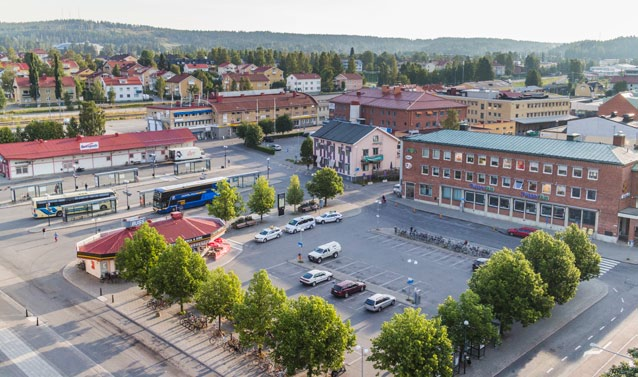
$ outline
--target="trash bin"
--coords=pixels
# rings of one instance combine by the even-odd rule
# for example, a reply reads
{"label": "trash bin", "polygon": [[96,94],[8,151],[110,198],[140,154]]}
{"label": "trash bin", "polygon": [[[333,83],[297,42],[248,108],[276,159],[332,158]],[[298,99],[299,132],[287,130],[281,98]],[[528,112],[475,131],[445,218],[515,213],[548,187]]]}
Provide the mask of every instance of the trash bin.
{"label": "trash bin", "polygon": [[421,300],[421,290],[417,288],[414,289],[414,294],[413,301],[414,305],[419,305]]}
{"label": "trash bin", "polygon": [[634,240],[629,240],[628,242],[628,246],[630,247],[634,247]]}

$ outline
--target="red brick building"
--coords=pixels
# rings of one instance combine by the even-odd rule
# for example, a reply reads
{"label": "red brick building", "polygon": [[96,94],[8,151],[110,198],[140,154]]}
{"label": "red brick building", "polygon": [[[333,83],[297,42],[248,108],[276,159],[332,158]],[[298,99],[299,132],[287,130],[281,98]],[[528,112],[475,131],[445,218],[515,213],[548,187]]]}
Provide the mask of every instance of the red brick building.
{"label": "red brick building", "polygon": [[638,223],[638,209],[636,205],[638,153],[624,147],[624,136],[615,136],[614,145],[460,131],[442,130],[437,132],[411,137],[404,141],[402,152],[402,189],[406,198],[483,215],[487,217],[507,219],[535,226],[558,230],[572,223],[591,230],[597,239],[608,241],[627,240],[633,243]]}
{"label": "red brick building", "polygon": [[638,99],[633,96],[631,92],[622,92],[624,93],[619,93],[609,99],[599,106],[598,111],[598,116],[610,116],[613,112],[620,116],[622,116],[625,114],[638,114]]}
{"label": "red brick building", "polygon": [[334,98],[330,101],[334,106],[331,118],[386,128],[394,132],[399,131],[404,132],[415,130],[426,132],[439,129],[441,124],[447,117],[447,110],[454,110],[458,112],[460,121],[465,119],[467,106],[423,91],[405,91],[400,87],[384,86],[380,89],[374,88],[368,88],[346,93]]}

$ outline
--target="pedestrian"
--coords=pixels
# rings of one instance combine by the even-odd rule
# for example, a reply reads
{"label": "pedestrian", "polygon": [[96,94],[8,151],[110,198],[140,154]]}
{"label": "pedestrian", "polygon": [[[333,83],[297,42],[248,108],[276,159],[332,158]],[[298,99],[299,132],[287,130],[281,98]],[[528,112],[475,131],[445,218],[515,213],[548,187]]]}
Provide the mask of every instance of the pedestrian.
{"label": "pedestrian", "polygon": [[410,229],[410,234],[414,233],[413,232],[413,226],[411,226]]}
{"label": "pedestrian", "polygon": [[56,243],[58,240],[58,234],[56,231],[54,234],[54,239]]}
{"label": "pedestrian", "polygon": [[44,238],[46,233],[46,229],[44,226],[42,229],[43,238]]}
{"label": "pedestrian", "polygon": [[88,183],[85,183],[84,187],[85,185],[85,190],[88,191]]}

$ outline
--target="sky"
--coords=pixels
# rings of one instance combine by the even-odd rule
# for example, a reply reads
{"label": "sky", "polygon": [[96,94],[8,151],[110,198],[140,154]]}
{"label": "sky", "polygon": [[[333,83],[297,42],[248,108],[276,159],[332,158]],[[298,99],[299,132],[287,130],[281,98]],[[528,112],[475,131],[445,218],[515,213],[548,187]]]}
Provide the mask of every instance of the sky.
{"label": "sky", "polygon": [[237,1],[201,0],[178,1],[170,0],[110,0],[106,1],[88,0],[20,0],[3,4],[1,22],[22,22],[61,19],[81,19],[97,21],[108,21],[185,30],[264,31],[306,34],[338,34],[421,39],[448,37],[472,38],[477,37],[560,43],[566,43],[589,39],[604,40],[636,35],[636,29],[632,22],[616,17],[622,14],[634,14],[638,7],[637,0],[615,0],[612,9],[564,0],[537,0],[530,2],[495,0],[458,0],[454,1],[418,0],[322,0],[318,1],[298,0],[241,0]]}

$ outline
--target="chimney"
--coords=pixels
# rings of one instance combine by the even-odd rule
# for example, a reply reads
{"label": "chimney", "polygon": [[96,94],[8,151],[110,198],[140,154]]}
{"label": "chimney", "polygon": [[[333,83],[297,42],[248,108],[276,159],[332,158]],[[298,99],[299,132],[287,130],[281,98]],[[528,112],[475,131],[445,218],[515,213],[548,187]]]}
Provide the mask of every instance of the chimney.
{"label": "chimney", "polygon": [[398,95],[401,94],[401,87],[397,86],[396,85],[393,89],[394,93],[394,95]]}
{"label": "chimney", "polygon": [[613,145],[615,146],[624,147],[625,145],[625,136],[623,132],[622,131],[618,131],[617,133],[613,135]]}
{"label": "chimney", "polygon": [[361,96],[361,92],[359,91],[357,91],[356,94],[359,98]]}
{"label": "chimney", "polygon": [[623,122],[626,123],[630,122],[634,120],[634,114],[632,113],[626,113],[628,114],[623,114]]}
{"label": "chimney", "polygon": [[387,85],[383,85],[382,88],[382,94],[388,94],[390,91],[390,87]]}

